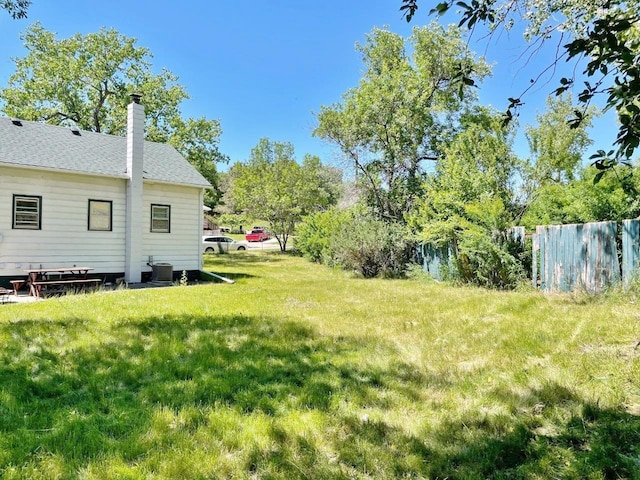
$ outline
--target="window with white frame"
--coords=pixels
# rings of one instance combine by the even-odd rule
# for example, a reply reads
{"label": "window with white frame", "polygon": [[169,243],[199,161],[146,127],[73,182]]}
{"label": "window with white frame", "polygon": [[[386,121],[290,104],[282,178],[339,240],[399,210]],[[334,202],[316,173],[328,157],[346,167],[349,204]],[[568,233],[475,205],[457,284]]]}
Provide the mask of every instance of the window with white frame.
{"label": "window with white frame", "polygon": [[166,233],[170,233],[170,218],[171,208],[169,205],[151,204],[151,232]]}
{"label": "window with white frame", "polygon": [[101,200],[89,199],[88,204],[88,230],[93,231],[112,231],[112,201],[106,200]]}
{"label": "window with white frame", "polygon": [[41,230],[41,209],[42,197],[38,196],[22,195],[13,194],[13,229],[20,229]]}

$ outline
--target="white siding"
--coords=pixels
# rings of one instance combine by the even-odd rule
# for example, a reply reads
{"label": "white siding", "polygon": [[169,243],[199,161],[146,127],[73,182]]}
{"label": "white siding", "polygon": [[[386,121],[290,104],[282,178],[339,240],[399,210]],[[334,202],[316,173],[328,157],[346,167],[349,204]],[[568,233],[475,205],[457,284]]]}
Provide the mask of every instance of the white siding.
{"label": "white siding", "polygon": [[[143,231],[143,256],[141,260],[143,267],[142,272],[151,271],[151,267],[146,265],[149,256],[153,256],[154,263],[172,263],[174,271],[191,270],[199,270],[201,265],[200,246],[202,233],[199,227],[202,218],[201,189],[163,184],[144,183],[142,227]],[[170,226],[170,233],[150,232],[151,214],[151,204],[169,205],[171,209]]]}
{"label": "white siding", "polygon": [[[44,267],[83,265],[95,268],[94,273],[124,273],[126,180],[102,177],[50,172],[0,166],[0,277],[10,276],[23,277],[25,269]],[[172,263],[174,271],[199,269],[201,265],[200,249],[201,237],[200,225],[202,214],[201,188],[177,186],[144,182],[143,213],[140,220],[143,236],[143,248],[141,261],[142,272],[152,271],[146,264],[149,256],[154,256],[154,262]],[[42,230],[12,229],[13,194],[41,196]],[[112,200],[112,232],[88,231],[88,199]],[[171,233],[150,233],[150,207],[151,203],[171,205]]]}
{"label": "white siding", "polygon": [[[2,238],[0,245],[0,276],[24,276],[24,270],[30,268],[81,265],[94,267],[96,273],[122,272],[124,268],[124,236],[125,180],[117,179],[23,169],[0,166],[0,234]],[[12,229],[13,194],[41,196],[41,230]],[[107,200],[112,201],[112,231],[88,231],[88,199]]]}

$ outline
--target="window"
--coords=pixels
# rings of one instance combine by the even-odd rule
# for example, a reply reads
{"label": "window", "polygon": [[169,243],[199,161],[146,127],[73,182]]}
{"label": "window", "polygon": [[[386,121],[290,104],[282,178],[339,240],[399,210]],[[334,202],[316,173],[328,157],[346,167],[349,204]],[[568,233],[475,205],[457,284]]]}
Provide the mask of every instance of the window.
{"label": "window", "polygon": [[206,237],[203,242],[212,243],[228,243],[233,241],[234,240],[228,237],[223,237],[217,236],[219,237]]}
{"label": "window", "polygon": [[151,204],[151,232],[170,233],[170,213],[171,207],[168,205]]}
{"label": "window", "polygon": [[88,230],[93,231],[112,231],[112,201],[102,200],[97,200],[89,199],[88,204]]}
{"label": "window", "polygon": [[22,229],[41,230],[41,208],[42,196],[13,195],[13,229]]}

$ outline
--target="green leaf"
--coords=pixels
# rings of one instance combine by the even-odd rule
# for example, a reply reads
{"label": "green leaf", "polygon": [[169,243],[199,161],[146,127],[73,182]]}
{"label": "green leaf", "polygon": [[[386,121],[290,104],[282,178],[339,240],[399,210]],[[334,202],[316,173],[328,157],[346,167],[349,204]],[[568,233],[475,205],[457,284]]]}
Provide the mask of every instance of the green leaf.
{"label": "green leaf", "polygon": [[599,183],[603,177],[606,172],[604,171],[600,171],[594,176],[593,183],[594,185]]}

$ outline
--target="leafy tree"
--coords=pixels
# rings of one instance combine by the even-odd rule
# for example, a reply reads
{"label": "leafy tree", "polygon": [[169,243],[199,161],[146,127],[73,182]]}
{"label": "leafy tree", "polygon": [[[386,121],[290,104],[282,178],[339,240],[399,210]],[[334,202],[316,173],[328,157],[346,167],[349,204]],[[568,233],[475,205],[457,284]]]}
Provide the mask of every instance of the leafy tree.
{"label": "leafy tree", "polygon": [[[526,134],[531,154],[523,182],[524,197],[522,201],[524,215],[528,208],[538,203],[537,210],[541,203],[558,203],[561,199],[539,198],[552,192],[561,197],[565,194],[563,190],[577,178],[582,170],[583,156],[587,148],[592,142],[586,130],[590,123],[593,112],[590,113],[580,125],[571,125],[567,122],[573,114],[574,108],[569,95],[563,95],[558,97],[550,96],[547,100],[547,111],[537,114],[537,126],[526,126]],[[547,216],[543,215],[541,220]]]}
{"label": "leafy tree", "polygon": [[228,162],[228,157],[220,153],[218,148],[222,131],[220,124],[217,120],[208,120],[203,117],[196,119],[191,118],[184,120],[177,116],[173,121],[173,131],[166,135],[165,141],[171,144],[212,184],[213,188],[205,191],[204,203],[212,208],[219,203],[222,196],[216,164],[220,162]]}
{"label": "leafy tree", "polygon": [[[413,225],[420,231],[423,239],[442,245],[455,239],[461,228],[471,220],[468,214],[468,206],[495,199],[500,205],[501,217],[508,216],[509,220],[496,222],[493,227],[497,229],[503,229],[505,225],[513,221],[516,212],[515,179],[520,165],[518,160],[511,150],[512,136],[507,128],[502,127],[499,116],[485,109],[479,109],[476,117],[479,121],[473,124],[471,116],[465,120],[465,129],[457,135],[445,149],[443,157],[437,164],[434,173],[428,176],[423,185],[424,195],[418,202],[416,211],[410,217]],[[491,123],[486,126],[487,117],[491,118]]]}
{"label": "leafy tree", "polygon": [[416,210],[410,215],[410,223],[418,233],[420,239],[439,247],[452,247],[454,254],[456,271],[453,276],[464,281],[492,287],[513,287],[524,277],[522,265],[510,250],[507,231],[512,226],[517,215],[517,204],[515,194],[515,180],[520,170],[520,163],[511,150],[512,132],[503,126],[499,115],[486,109],[478,108],[473,115],[467,114],[463,120],[464,128],[445,149],[443,158],[437,163],[435,173],[427,178],[424,184],[424,196],[418,201]]}
{"label": "leafy tree", "polygon": [[[241,211],[235,205],[232,194],[232,186],[235,179],[236,164],[231,166],[226,172],[220,172],[218,186],[221,192],[220,200],[216,208],[216,213],[223,215],[232,215],[239,214]],[[246,223],[242,224],[246,226]]]}
{"label": "leafy tree", "polygon": [[454,28],[445,29],[434,24],[424,28],[415,28],[406,45],[402,37],[385,29],[374,29],[367,37],[366,44],[356,46],[362,55],[365,71],[358,87],[349,90],[344,94],[342,103],[323,107],[318,115],[318,126],[313,134],[336,144],[355,170],[360,187],[378,217],[388,221],[403,221],[419,194],[425,162],[439,158],[443,144],[451,136],[455,120],[465,105],[473,99],[471,72],[479,80],[490,72],[483,60],[476,60],[466,47],[459,30]]}
{"label": "leafy tree", "polygon": [[10,15],[15,19],[24,18],[27,16],[27,10],[31,3],[31,0],[0,0],[0,8],[4,9]]}
{"label": "leafy tree", "polygon": [[527,229],[532,230],[538,225],[581,223],[600,221],[615,221],[620,222],[625,219],[638,217],[640,213],[640,199],[638,195],[637,166],[630,170],[620,172],[619,177],[612,175],[606,176],[598,182],[594,182],[594,178],[601,172],[594,167],[590,166],[577,172],[577,179],[567,184],[546,184],[539,189],[534,202],[530,205],[521,222]]}
{"label": "leafy tree", "polygon": [[592,142],[586,131],[592,114],[586,115],[581,125],[569,125],[568,120],[574,112],[570,97],[564,95],[557,97],[550,97],[547,102],[547,110],[537,116],[538,125],[528,127],[526,132],[532,156],[525,175],[524,184],[527,194],[524,214],[520,223],[531,231],[538,225],[576,223],[610,220],[620,221],[626,218],[632,218],[638,216],[637,181],[633,175],[636,169],[614,169],[615,174],[602,178],[603,171],[593,167],[583,168],[582,161],[585,150]]}
{"label": "leafy tree", "polygon": [[289,237],[293,232],[296,224],[304,215],[327,207],[336,203],[335,187],[327,183],[329,177],[317,156],[306,155],[301,165],[295,161],[293,146],[287,142],[273,142],[264,137],[252,150],[250,159],[247,164],[236,164],[233,168],[232,196],[236,207],[245,211],[254,217],[268,221],[279,243],[281,251],[285,252]]}
{"label": "leafy tree", "polygon": [[558,97],[547,97],[547,111],[537,115],[538,126],[526,126],[526,134],[531,154],[531,162],[533,169],[531,175],[535,181],[536,188],[546,183],[566,183],[574,179],[577,171],[582,166],[583,156],[587,148],[593,143],[586,130],[590,126],[591,114],[578,126],[571,126],[568,122],[573,114],[574,110],[570,97],[565,95]]}
{"label": "leafy tree", "polygon": [[[589,80],[583,82],[578,98],[585,110],[596,95],[604,95],[607,108],[615,109],[620,123],[616,140],[617,150],[609,152],[601,151],[594,157],[596,169],[605,170],[611,168],[619,161],[626,163],[640,143],[640,27],[640,10],[638,2],[621,0],[568,0],[560,2],[541,2],[537,0],[520,0],[510,1],[481,0],[469,2],[446,0],[434,6],[432,13],[444,14],[455,5],[460,8],[460,25],[473,29],[479,24],[485,24],[493,31],[500,26],[510,28],[517,23],[524,26],[525,38],[535,47],[552,39],[558,39],[557,57],[552,61],[556,63],[562,60],[585,60],[586,66],[582,72]],[[418,0],[401,0],[401,8],[409,22],[418,8]],[[575,86],[578,81],[577,76],[561,78],[556,93],[560,94]],[[514,110],[523,103],[517,98],[511,98],[506,119],[512,118]],[[584,110],[576,110],[572,125],[579,125],[585,118]]]}
{"label": "leafy tree", "polygon": [[[2,111],[8,116],[60,125],[76,126],[84,130],[119,135],[126,134],[126,106],[129,102],[129,94],[135,92],[142,95],[146,114],[146,136],[148,140],[172,143],[215,187],[217,181],[215,162],[228,161],[218,150],[221,128],[218,120],[196,119],[182,119],[179,106],[188,96],[183,86],[179,85],[175,76],[167,70],[155,75],[151,69],[151,55],[147,48],[137,46],[135,38],[128,38],[111,29],[103,29],[98,32],[85,35],[77,34],[69,38],[59,40],[37,22],[25,32],[23,39],[28,52],[25,57],[15,60],[16,70],[9,79],[8,86],[0,90],[0,98],[3,103]],[[207,193],[207,204],[212,207],[217,200],[218,191]]]}
{"label": "leafy tree", "polygon": [[640,203],[638,173],[638,165],[633,166],[613,175],[608,175],[597,182],[593,180],[601,173],[598,169],[592,166],[586,167],[581,174],[579,181],[575,182],[569,192],[571,200],[566,209],[568,216],[569,223],[582,223],[594,221],[615,221],[620,223],[625,219],[637,218],[640,214]]}

